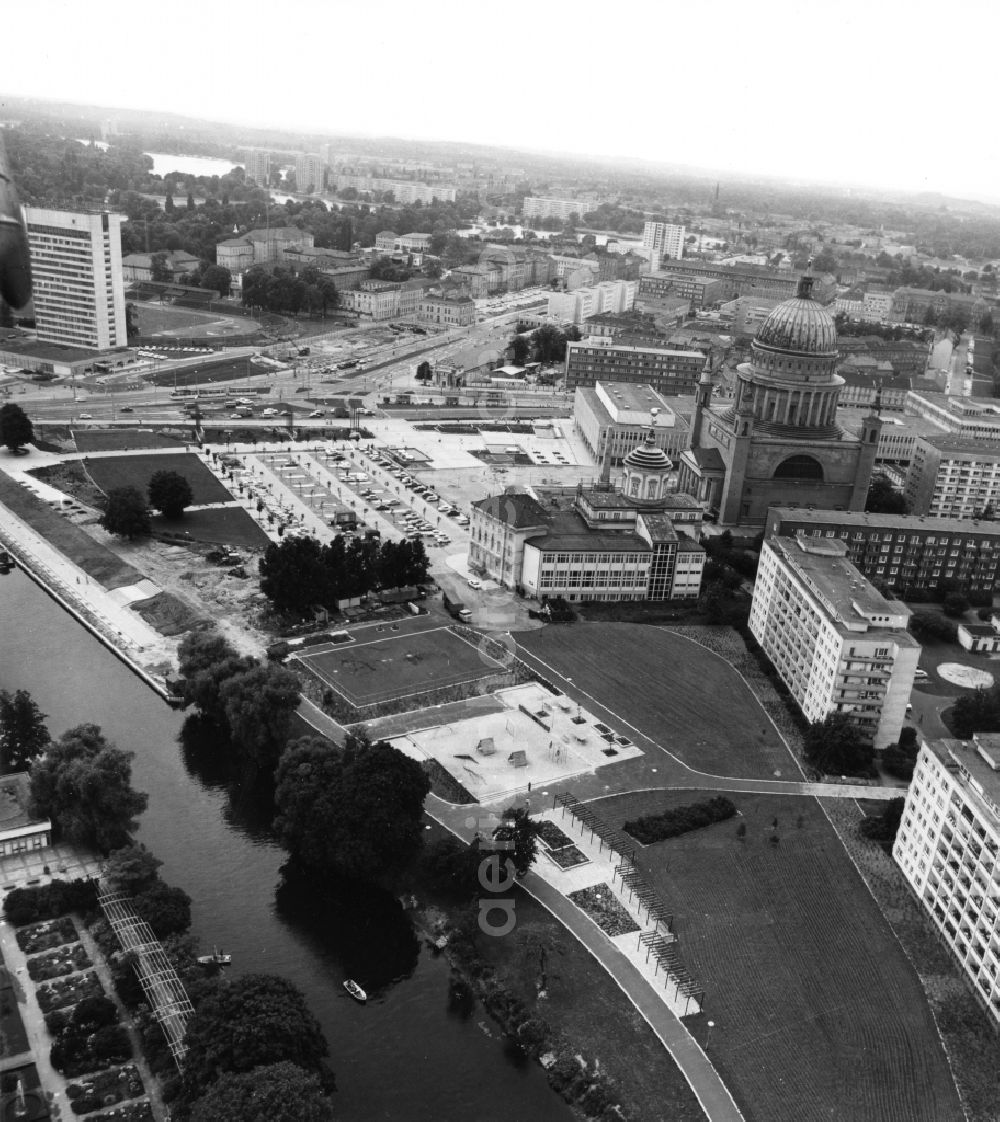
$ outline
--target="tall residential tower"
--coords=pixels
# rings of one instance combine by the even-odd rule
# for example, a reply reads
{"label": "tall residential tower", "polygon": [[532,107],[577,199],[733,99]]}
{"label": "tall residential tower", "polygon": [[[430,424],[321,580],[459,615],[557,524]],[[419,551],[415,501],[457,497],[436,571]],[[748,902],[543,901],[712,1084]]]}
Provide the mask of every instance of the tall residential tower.
{"label": "tall residential tower", "polygon": [[33,279],[33,300],[39,341],[86,348],[103,349],[126,345],[127,338],[120,237],[122,215],[104,211],[95,213],[63,211],[26,207],[24,213],[27,230]]}

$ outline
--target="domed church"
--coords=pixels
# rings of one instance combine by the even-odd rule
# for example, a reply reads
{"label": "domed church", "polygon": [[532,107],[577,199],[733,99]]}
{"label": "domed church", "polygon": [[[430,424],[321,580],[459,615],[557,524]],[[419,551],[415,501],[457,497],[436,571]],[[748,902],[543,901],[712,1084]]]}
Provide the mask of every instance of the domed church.
{"label": "domed church", "polygon": [[736,392],[732,403],[711,406],[711,376],[707,364],[698,387],[689,448],[680,455],[677,490],[694,496],[705,510],[717,511],[719,525],[763,527],[769,506],[776,505],[857,511],[864,508],[882,423],[875,414],[864,419],[860,437],[845,432],[837,423],[837,403],[844,381],[836,372],[839,358],[835,323],[829,312],[811,297],[813,278],[807,274],[800,279],[796,297],[778,304],[761,324],[751,345],[751,359],[737,368]]}

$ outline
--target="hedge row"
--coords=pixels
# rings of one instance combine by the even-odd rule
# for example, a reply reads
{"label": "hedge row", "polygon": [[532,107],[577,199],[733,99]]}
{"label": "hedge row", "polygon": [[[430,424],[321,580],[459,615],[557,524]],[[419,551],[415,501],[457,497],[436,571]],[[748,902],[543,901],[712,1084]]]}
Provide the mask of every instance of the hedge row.
{"label": "hedge row", "polygon": [[97,881],[78,879],[73,881],[54,880],[48,885],[14,889],[9,892],[4,902],[4,914],[9,921],[16,926],[37,921],[57,918],[71,912],[92,912],[97,910]]}
{"label": "hedge row", "polygon": [[650,815],[624,822],[624,829],[642,844],[650,844],[729,819],[736,814],[736,806],[725,796],[717,796],[705,801],[669,809],[658,815]]}

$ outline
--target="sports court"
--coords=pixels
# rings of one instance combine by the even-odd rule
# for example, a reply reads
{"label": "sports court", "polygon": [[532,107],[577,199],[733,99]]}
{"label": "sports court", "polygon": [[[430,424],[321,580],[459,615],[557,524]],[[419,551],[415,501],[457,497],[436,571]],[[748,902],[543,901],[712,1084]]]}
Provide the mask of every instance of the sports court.
{"label": "sports court", "polygon": [[599,766],[631,759],[643,753],[631,740],[601,722],[564,695],[554,694],[535,682],[497,691],[493,696],[505,706],[503,711],[424,728],[390,740],[392,745],[415,760],[434,758],[482,803],[502,799],[531,785],[534,789],[578,775],[594,772]]}
{"label": "sports court", "polygon": [[331,648],[318,647],[298,656],[299,661],[351,704],[358,707],[449,686],[470,682],[506,670],[504,666],[480,647],[445,627],[412,633],[390,633]]}

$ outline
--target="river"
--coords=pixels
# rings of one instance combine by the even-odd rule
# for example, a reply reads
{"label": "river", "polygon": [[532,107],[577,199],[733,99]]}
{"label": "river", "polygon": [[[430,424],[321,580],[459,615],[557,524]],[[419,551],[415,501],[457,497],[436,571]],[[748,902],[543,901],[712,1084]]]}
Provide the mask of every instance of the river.
{"label": "river", "polygon": [[143,154],[149,156],[153,159],[152,173],[159,176],[166,176],[172,172],[192,176],[222,176],[229,173],[236,165],[229,160],[215,158],[147,152]]}
{"label": "river", "polygon": [[[338,1117],[358,1122],[520,1122],[538,1119],[569,1122],[571,1113],[549,1088],[541,1070],[509,1051],[478,1004],[473,1010],[449,1009],[447,963],[417,942],[403,913],[385,896],[354,893],[322,904],[314,895],[279,886],[283,854],[247,813],[233,809],[228,794],[177,743],[184,716],[172,710],[18,569],[0,579],[0,616],[6,624],[0,651],[0,688],[29,690],[43,711],[54,737],[76,723],[98,723],[108,738],[133,753],[133,784],[151,796],[138,836],[164,863],[163,877],[188,891],[193,901],[193,930],[208,950],[215,943],[234,955],[235,971],[273,972],[289,978],[305,993],[326,1034],[338,1087],[335,1105]],[[353,1003],[340,986],[346,976],[356,976],[373,995],[365,1007]]]}

